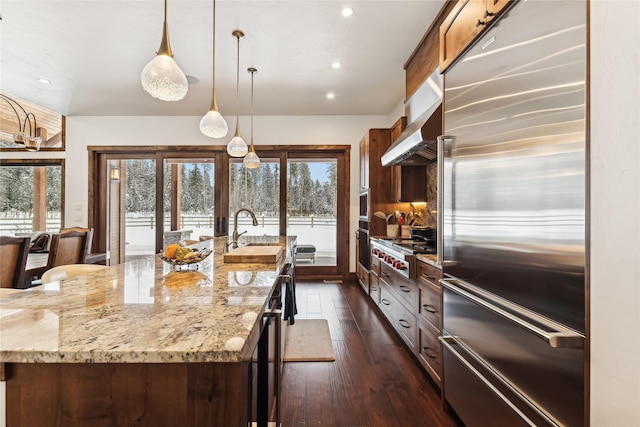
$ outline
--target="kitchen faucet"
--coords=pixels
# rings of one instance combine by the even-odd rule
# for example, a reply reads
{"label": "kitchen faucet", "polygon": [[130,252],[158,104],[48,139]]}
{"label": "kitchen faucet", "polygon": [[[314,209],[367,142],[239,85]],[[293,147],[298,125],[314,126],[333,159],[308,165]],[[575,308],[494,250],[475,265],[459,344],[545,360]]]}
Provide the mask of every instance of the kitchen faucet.
{"label": "kitchen faucet", "polygon": [[258,222],[256,217],[254,213],[250,209],[246,208],[239,208],[234,215],[234,230],[232,236],[232,241],[227,246],[227,248],[232,245],[234,249],[238,247],[238,241],[239,237],[248,231],[241,232],[243,233],[238,233],[238,216],[240,212],[244,211],[248,213],[251,217],[253,226],[258,226]]}

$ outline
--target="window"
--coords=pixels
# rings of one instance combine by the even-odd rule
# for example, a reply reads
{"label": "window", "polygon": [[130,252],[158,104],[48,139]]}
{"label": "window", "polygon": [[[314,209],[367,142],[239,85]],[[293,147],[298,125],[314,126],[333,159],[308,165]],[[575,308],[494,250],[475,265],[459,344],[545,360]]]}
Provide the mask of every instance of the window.
{"label": "window", "polygon": [[35,231],[55,231],[63,227],[62,213],[64,209],[64,186],[63,182],[64,160],[1,160],[0,165],[0,234],[13,235],[30,234]]}

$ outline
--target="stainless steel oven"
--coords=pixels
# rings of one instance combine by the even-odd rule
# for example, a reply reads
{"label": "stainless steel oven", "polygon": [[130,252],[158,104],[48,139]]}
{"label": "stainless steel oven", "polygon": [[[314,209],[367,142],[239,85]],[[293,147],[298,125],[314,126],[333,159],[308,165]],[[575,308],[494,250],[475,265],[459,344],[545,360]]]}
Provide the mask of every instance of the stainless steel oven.
{"label": "stainless steel oven", "polygon": [[369,193],[369,189],[361,189],[359,197],[359,221],[370,221],[370,206]]}

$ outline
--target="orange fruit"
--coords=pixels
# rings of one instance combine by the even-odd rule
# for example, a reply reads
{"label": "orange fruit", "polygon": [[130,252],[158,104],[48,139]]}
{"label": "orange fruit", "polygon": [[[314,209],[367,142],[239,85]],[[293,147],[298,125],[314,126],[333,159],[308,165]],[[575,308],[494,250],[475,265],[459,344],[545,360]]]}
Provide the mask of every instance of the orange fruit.
{"label": "orange fruit", "polygon": [[177,244],[168,244],[164,251],[165,258],[166,257],[170,259],[175,259],[176,257],[176,250],[181,247]]}

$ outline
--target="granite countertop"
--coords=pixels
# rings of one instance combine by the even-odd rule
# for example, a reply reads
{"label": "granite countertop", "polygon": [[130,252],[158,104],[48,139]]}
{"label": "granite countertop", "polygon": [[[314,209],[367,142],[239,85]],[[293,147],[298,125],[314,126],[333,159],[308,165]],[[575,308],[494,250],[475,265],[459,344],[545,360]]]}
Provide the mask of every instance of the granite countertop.
{"label": "granite countertop", "polygon": [[[176,271],[155,254],[89,274],[24,290],[0,289],[0,362],[31,363],[145,363],[234,362],[241,361],[254,335],[258,333],[261,318],[265,310],[275,282],[289,256],[284,257],[276,264],[224,264],[222,252],[226,241],[224,237],[199,243],[193,246],[213,248],[213,253],[199,264],[198,270]],[[277,242],[290,248],[295,242],[295,237],[246,237],[244,241],[272,243]]]}

